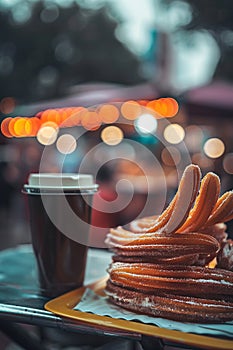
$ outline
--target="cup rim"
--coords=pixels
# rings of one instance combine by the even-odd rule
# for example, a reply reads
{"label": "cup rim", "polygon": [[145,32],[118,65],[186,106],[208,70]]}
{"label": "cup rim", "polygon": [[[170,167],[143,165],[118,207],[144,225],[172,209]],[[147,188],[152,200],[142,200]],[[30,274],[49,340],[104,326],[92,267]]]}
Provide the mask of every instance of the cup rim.
{"label": "cup rim", "polygon": [[28,190],[42,190],[40,191],[49,190],[54,190],[58,192],[66,192],[70,190],[71,191],[75,191],[80,192],[78,191],[93,190],[97,190],[99,186],[98,184],[94,184],[89,186],[78,186],[80,187],[74,186],[66,186],[62,187],[58,186],[49,186],[31,185],[26,184],[22,187],[27,191]]}
{"label": "cup rim", "polygon": [[70,191],[96,190],[99,185],[94,182],[93,175],[89,174],[77,173],[31,173],[28,179],[28,183],[24,184],[24,189],[33,190],[33,189],[38,190],[55,190],[61,192],[67,191],[72,190]]}

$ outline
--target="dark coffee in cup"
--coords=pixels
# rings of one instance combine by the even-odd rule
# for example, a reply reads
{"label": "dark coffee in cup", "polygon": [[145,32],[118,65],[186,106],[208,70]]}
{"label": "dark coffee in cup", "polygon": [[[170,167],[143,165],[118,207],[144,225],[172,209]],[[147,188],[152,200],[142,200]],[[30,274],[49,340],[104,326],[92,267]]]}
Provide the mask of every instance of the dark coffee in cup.
{"label": "dark coffee in cup", "polygon": [[41,293],[48,297],[55,297],[68,291],[82,286],[84,279],[87,253],[88,249],[89,225],[91,221],[91,206],[93,195],[97,190],[97,185],[93,184],[93,179],[91,175],[79,174],[45,174],[30,174],[28,185],[24,185],[24,191],[28,196],[30,223],[32,242],[33,249],[36,257]]}

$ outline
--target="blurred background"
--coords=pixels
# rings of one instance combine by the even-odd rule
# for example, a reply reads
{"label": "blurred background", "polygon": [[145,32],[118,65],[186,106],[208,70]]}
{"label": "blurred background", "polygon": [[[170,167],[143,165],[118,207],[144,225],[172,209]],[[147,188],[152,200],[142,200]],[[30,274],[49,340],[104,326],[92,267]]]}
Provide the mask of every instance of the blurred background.
{"label": "blurred background", "polygon": [[[158,0],[43,0],[0,0],[0,116],[2,124],[7,118],[43,116],[43,112],[62,108],[66,113],[70,107],[88,107],[108,105],[117,106],[123,115],[112,122],[118,129],[106,131],[108,120],[94,128],[73,124],[59,129],[53,143],[46,143],[42,137],[22,137],[18,134],[11,134],[2,126],[0,138],[0,250],[30,241],[26,203],[21,190],[30,173],[40,171],[42,153],[46,150],[46,161],[42,165],[42,171],[54,172],[63,167],[63,172],[96,171],[96,178],[100,185],[100,195],[95,201],[99,210],[94,210],[94,224],[104,227],[100,234],[105,234],[108,227],[126,224],[138,216],[157,214],[175,193],[180,173],[189,162],[198,163],[204,175],[207,171],[215,171],[222,180],[222,192],[233,188],[233,125],[232,121],[233,103],[233,2],[229,0],[184,0],[180,1]],[[174,115],[161,111],[158,118],[149,119],[148,102],[168,97],[178,101],[179,109]],[[147,119],[129,118],[117,104],[130,100],[137,101]],[[135,190],[130,202],[128,193],[132,191],[132,184]],[[107,212],[110,205],[115,206],[114,213]],[[161,201],[166,187],[165,202]],[[110,140],[117,137],[118,141],[114,143]],[[231,222],[227,231],[233,230]]]}

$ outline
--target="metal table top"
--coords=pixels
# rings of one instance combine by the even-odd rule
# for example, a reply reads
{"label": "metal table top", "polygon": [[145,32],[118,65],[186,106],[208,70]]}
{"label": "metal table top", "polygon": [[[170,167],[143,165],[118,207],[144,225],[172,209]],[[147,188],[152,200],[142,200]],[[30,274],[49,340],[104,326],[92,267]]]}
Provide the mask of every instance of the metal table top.
{"label": "metal table top", "polygon": [[[37,275],[36,262],[31,245],[22,245],[15,248],[4,250],[0,252],[0,320],[4,320],[27,324],[38,325],[44,327],[53,327],[76,332],[81,332],[115,336],[124,336],[136,339],[140,339],[140,334],[128,334],[127,332],[115,331],[113,332],[85,324],[81,324],[68,319],[60,317],[45,310],[44,305],[49,299],[41,295]],[[90,283],[106,275],[106,270],[111,260],[111,253],[104,249],[97,249],[89,248],[87,262],[85,280],[85,284]]]}

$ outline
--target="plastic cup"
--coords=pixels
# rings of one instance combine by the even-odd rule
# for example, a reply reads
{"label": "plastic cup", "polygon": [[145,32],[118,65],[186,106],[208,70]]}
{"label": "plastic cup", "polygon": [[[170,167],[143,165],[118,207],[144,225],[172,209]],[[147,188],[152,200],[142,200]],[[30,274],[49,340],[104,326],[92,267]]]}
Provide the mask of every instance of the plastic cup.
{"label": "plastic cup", "polygon": [[[92,175],[84,174],[58,174],[41,173],[29,175],[28,184],[24,185],[23,193],[27,194],[28,202],[32,244],[37,263],[41,294],[48,297],[55,297],[73,289],[81,287],[84,281],[89,235],[89,225],[91,221],[91,207],[93,195],[97,191],[98,185],[94,184]],[[70,229],[74,230],[70,236]],[[71,221],[75,219],[74,223]]]}

